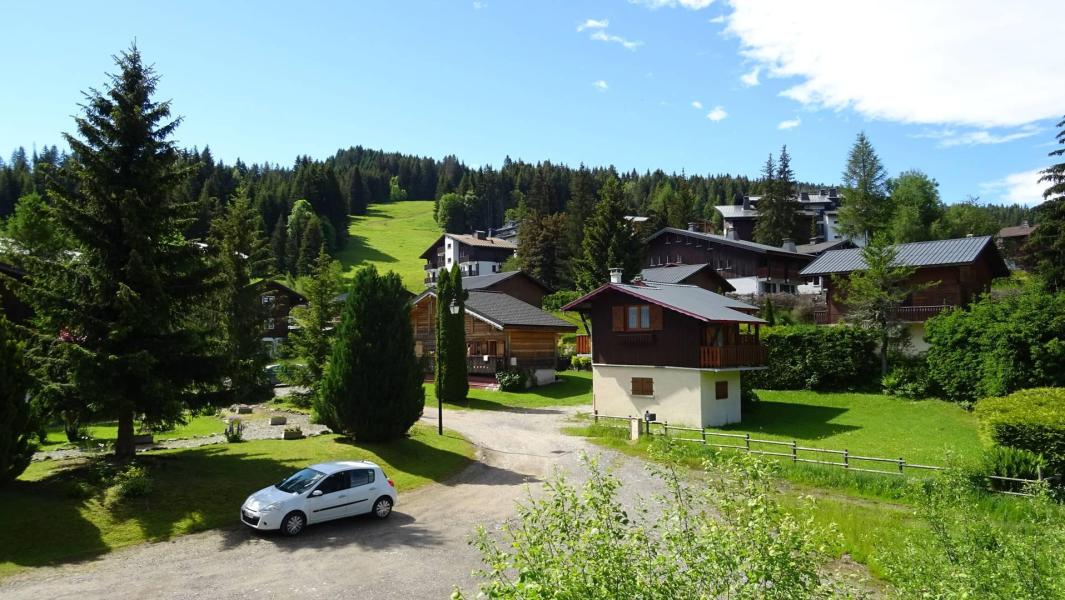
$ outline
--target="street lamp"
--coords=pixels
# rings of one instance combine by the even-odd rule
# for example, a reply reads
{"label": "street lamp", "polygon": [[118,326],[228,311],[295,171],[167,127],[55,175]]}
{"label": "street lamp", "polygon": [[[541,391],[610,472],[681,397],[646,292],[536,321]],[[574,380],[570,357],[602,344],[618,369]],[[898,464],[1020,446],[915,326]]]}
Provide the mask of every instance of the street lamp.
{"label": "street lamp", "polygon": [[[442,400],[440,394],[437,395],[438,405],[438,434],[443,436],[442,413]],[[461,309],[455,299],[452,299],[449,305],[450,315],[455,316],[459,315]]]}

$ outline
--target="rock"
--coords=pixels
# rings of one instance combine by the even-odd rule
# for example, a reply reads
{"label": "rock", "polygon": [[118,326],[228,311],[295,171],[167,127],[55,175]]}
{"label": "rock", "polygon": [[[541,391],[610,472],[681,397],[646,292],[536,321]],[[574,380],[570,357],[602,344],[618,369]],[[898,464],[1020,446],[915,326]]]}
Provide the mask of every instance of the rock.
{"label": "rock", "polygon": [[153,434],[137,434],[133,436],[133,444],[138,445],[153,444],[154,441]]}
{"label": "rock", "polygon": [[284,425],[288,424],[287,423],[287,417],[283,416],[270,416],[270,426]]}
{"label": "rock", "polygon": [[247,405],[241,405],[237,407],[237,414],[251,414],[253,411],[252,407]]}
{"label": "rock", "polygon": [[298,429],[286,429],[283,435],[283,439],[288,440],[296,439],[300,439],[304,437],[302,431]]}

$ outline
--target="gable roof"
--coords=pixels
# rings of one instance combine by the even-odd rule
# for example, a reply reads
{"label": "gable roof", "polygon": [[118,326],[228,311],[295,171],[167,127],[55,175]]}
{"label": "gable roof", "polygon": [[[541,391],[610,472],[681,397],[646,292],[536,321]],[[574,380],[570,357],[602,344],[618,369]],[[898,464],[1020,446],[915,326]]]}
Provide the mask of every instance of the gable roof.
{"label": "gable roof", "polygon": [[275,280],[269,279],[264,279],[252,284],[263,291],[261,293],[271,290],[282,292],[290,297],[295,298],[300,302],[306,303],[307,301],[306,297],[289,287]]}
{"label": "gable roof", "polygon": [[850,248],[856,247],[852,241],[846,238],[815,243],[798,245],[796,250],[800,252],[813,255],[819,255],[826,251],[835,249]]}
{"label": "gable roof", "polygon": [[[897,252],[895,265],[918,267],[963,265],[974,263],[985,249],[990,248],[997,260],[992,265],[996,275],[1008,275],[1008,269],[992,242],[992,236],[982,236],[953,239],[908,243],[895,246]],[[866,268],[860,249],[828,250],[800,272],[800,275],[820,275],[846,273]]]}
{"label": "gable roof", "polygon": [[522,271],[509,271],[480,275],[462,277],[462,284],[464,289],[469,290],[476,290],[488,288],[502,282],[517,276],[521,276],[541,287],[545,292],[550,293],[555,291],[538,279]]}
{"label": "gable roof", "polygon": [[565,311],[580,310],[581,306],[589,302],[602,293],[613,290],[666,308],[704,322],[716,322],[767,323],[762,319],[742,312],[736,309],[757,310],[756,307],[692,285],[655,283],[629,284],[607,283],[596,290],[574,301],[561,309]]}
{"label": "gable roof", "polygon": [[790,251],[779,247],[766,245],[748,241],[728,238],[720,235],[697,232],[670,227],[666,227],[647,238],[648,242],[668,233],[677,234],[734,247],[758,253],[797,258],[813,258],[809,255]]}
{"label": "gable roof", "polygon": [[1023,225],[1005,227],[1000,230],[997,235],[1000,238],[1025,237],[1029,236],[1036,228],[1037,226],[1031,226],[1026,221]]}
{"label": "gable roof", "polygon": [[646,268],[641,271],[640,276],[643,281],[672,284],[682,283],[688,278],[705,269],[721,283],[725,291],[735,291],[734,287],[723,277],[707,263],[701,264],[678,264]]}
{"label": "gable roof", "polygon": [[436,240],[418,257],[423,258],[428,258],[434,249],[443,241],[445,237],[449,237],[463,244],[476,247],[495,248],[509,250],[516,250],[516,245],[507,240],[495,237],[486,237],[483,239],[471,234],[462,234],[444,233]]}
{"label": "gable roof", "polygon": [[[504,293],[473,290],[468,292],[465,308],[468,313],[500,329],[507,327],[529,327],[571,332],[576,331],[577,327],[536,307]],[[436,297],[436,292],[433,287],[421,293],[412,301],[412,305],[420,303],[425,297]]]}
{"label": "gable roof", "polygon": [[749,208],[745,208],[741,205],[719,205],[714,206],[715,210],[721,214],[723,219],[729,219],[756,218],[759,216],[759,212],[755,209]]}

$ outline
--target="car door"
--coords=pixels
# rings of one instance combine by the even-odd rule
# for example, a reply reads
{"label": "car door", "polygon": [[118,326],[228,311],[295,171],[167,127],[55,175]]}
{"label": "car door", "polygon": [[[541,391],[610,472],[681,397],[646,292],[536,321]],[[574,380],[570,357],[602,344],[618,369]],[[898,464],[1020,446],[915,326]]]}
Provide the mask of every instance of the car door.
{"label": "car door", "polygon": [[363,514],[371,511],[373,502],[377,497],[377,486],[379,482],[376,479],[374,469],[355,469],[350,471],[350,485],[349,494],[350,498],[353,502],[351,514]]}
{"label": "car door", "polygon": [[350,482],[349,471],[341,471],[324,478],[309,495],[307,501],[307,515],[309,524],[343,517],[353,514],[353,503],[350,497]]}

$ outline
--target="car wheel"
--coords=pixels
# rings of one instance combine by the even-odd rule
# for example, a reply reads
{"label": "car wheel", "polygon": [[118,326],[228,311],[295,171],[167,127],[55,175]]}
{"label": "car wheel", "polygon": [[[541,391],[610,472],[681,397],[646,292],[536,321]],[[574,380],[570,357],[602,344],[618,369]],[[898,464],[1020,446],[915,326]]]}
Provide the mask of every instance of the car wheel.
{"label": "car wheel", "polygon": [[302,532],[306,525],[306,518],[301,512],[293,512],[286,515],[281,524],[280,530],[284,536],[296,536]]}
{"label": "car wheel", "polygon": [[392,510],[393,504],[391,498],[385,496],[378,499],[374,503],[372,512],[373,516],[379,519],[383,519],[389,516]]}

